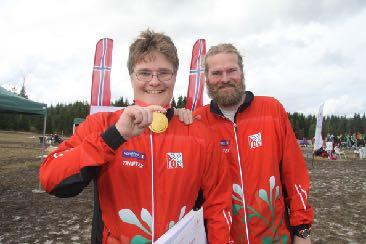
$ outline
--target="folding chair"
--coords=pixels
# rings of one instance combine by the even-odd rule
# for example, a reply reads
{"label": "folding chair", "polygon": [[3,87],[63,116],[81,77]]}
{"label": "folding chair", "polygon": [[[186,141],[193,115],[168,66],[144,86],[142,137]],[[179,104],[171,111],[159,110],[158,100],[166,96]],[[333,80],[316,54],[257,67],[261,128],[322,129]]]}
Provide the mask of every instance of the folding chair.
{"label": "folding chair", "polygon": [[360,159],[366,159],[366,147],[361,147],[359,150],[359,155]]}
{"label": "folding chair", "polygon": [[341,151],[339,147],[337,146],[334,148],[336,156],[339,156],[339,158],[342,158],[342,154],[344,158],[347,159],[347,157],[344,151]]}

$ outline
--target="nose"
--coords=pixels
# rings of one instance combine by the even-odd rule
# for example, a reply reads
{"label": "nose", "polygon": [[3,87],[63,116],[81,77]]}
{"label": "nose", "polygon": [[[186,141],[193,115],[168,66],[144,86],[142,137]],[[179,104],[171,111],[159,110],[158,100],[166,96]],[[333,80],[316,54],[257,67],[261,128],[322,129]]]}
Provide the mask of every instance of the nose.
{"label": "nose", "polygon": [[158,86],[160,84],[160,80],[158,79],[157,74],[153,74],[152,77],[151,81],[150,79],[149,85],[154,86]]}
{"label": "nose", "polygon": [[223,72],[222,75],[221,81],[224,83],[226,83],[230,81],[229,76],[227,73],[228,72]]}

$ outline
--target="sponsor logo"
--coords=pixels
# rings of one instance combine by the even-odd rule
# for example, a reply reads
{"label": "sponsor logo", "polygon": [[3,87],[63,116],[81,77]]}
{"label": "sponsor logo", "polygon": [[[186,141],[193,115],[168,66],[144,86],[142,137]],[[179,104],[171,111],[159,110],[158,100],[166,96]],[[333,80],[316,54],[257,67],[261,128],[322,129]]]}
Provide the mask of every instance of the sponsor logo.
{"label": "sponsor logo", "polygon": [[220,144],[222,147],[227,146],[229,146],[230,145],[229,140],[222,139],[221,141],[220,139]]}
{"label": "sponsor logo", "polygon": [[123,166],[134,167],[142,168],[145,166],[141,163],[136,161],[133,161],[123,160],[122,163]]}
{"label": "sponsor logo", "polygon": [[171,152],[167,153],[167,167],[168,169],[183,168],[183,166],[182,153],[174,153]]}
{"label": "sponsor logo", "polygon": [[146,157],[144,153],[139,152],[131,150],[123,150],[122,155],[122,157],[127,158],[133,158],[143,160],[145,160]]}
{"label": "sponsor logo", "polygon": [[230,152],[230,148],[228,146],[230,145],[230,141],[225,139],[221,139],[223,140],[220,140],[220,144],[224,153],[228,153]]}
{"label": "sponsor logo", "polygon": [[259,132],[256,134],[255,134],[248,136],[248,141],[250,149],[254,149],[262,146],[262,142],[261,133]]}

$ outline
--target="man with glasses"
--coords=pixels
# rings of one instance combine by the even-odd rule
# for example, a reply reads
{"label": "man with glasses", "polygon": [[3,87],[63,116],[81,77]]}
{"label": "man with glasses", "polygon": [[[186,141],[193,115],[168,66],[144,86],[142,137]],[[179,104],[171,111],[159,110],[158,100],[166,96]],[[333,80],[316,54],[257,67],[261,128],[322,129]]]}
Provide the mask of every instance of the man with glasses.
{"label": "man with glasses", "polygon": [[172,227],[185,215],[193,209],[199,191],[202,190],[206,200],[203,206],[205,219],[207,219],[208,243],[228,243],[231,220],[231,192],[227,160],[205,126],[199,122],[186,126],[178,120],[170,106],[179,63],[176,48],[168,36],[148,30],[142,33],[131,45],[127,64],[134,93],[134,105],[113,113],[100,113],[90,116],[78,128],[73,136],[47,157],[40,170],[40,179],[46,191],[56,196],[63,197],[76,196],[93,178],[96,183],[95,208],[93,222],[92,243],[149,243],[155,241]]}
{"label": "man with glasses", "polygon": [[[305,162],[290,124],[287,113],[281,104],[275,99],[270,97],[254,96],[252,92],[245,90],[245,83],[242,57],[236,48],[230,44],[221,44],[210,48],[206,55],[205,62],[206,83],[208,94],[212,99],[211,104],[200,108],[195,112],[211,131],[215,131],[219,136],[219,143],[229,160],[232,180],[233,223],[231,233],[235,243],[291,243],[291,237],[289,229],[295,234],[294,243],[310,243],[310,229],[313,218],[313,211],[308,202],[309,190],[309,177]],[[288,229],[287,224],[291,225]]]}

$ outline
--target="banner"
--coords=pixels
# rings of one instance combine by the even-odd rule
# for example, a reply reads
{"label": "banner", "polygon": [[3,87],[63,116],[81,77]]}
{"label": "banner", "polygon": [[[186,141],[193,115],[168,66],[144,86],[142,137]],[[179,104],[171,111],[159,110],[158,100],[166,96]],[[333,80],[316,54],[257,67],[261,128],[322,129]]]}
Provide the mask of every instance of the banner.
{"label": "banner", "polygon": [[192,54],[191,64],[190,68],[189,83],[187,96],[186,109],[189,109],[193,111],[197,108],[202,106],[203,100],[203,92],[205,79],[204,74],[203,60],[206,53],[206,44],[205,39],[200,39],[196,41],[193,47]]}
{"label": "banner", "polygon": [[320,105],[317,117],[317,122],[316,126],[314,140],[315,138],[314,145],[314,151],[315,151],[322,147],[323,143],[322,132],[323,112],[324,103]]}
{"label": "banner", "polygon": [[107,106],[91,106],[90,109],[90,114],[92,114],[100,112],[114,112],[118,110],[122,109],[125,107],[121,107]]}
{"label": "banner", "polygon": [[110,75],[112,62],[112,58],[113,40],[111,39],[105,38],[100,40],[99,40],[96,46],[92,79],[91,100],[91,105],[98,106],[109,106],[111,97],[110,82]]}
{"label": "banner", "polygon": [[192,210],[186,215],[175,225],[167,232],[158,239],[154,244],[179,244],[196,243],[203,244],[207,243],[206,240],[206,236],[203,218],[203,210],[202,208],[197,211]]}

